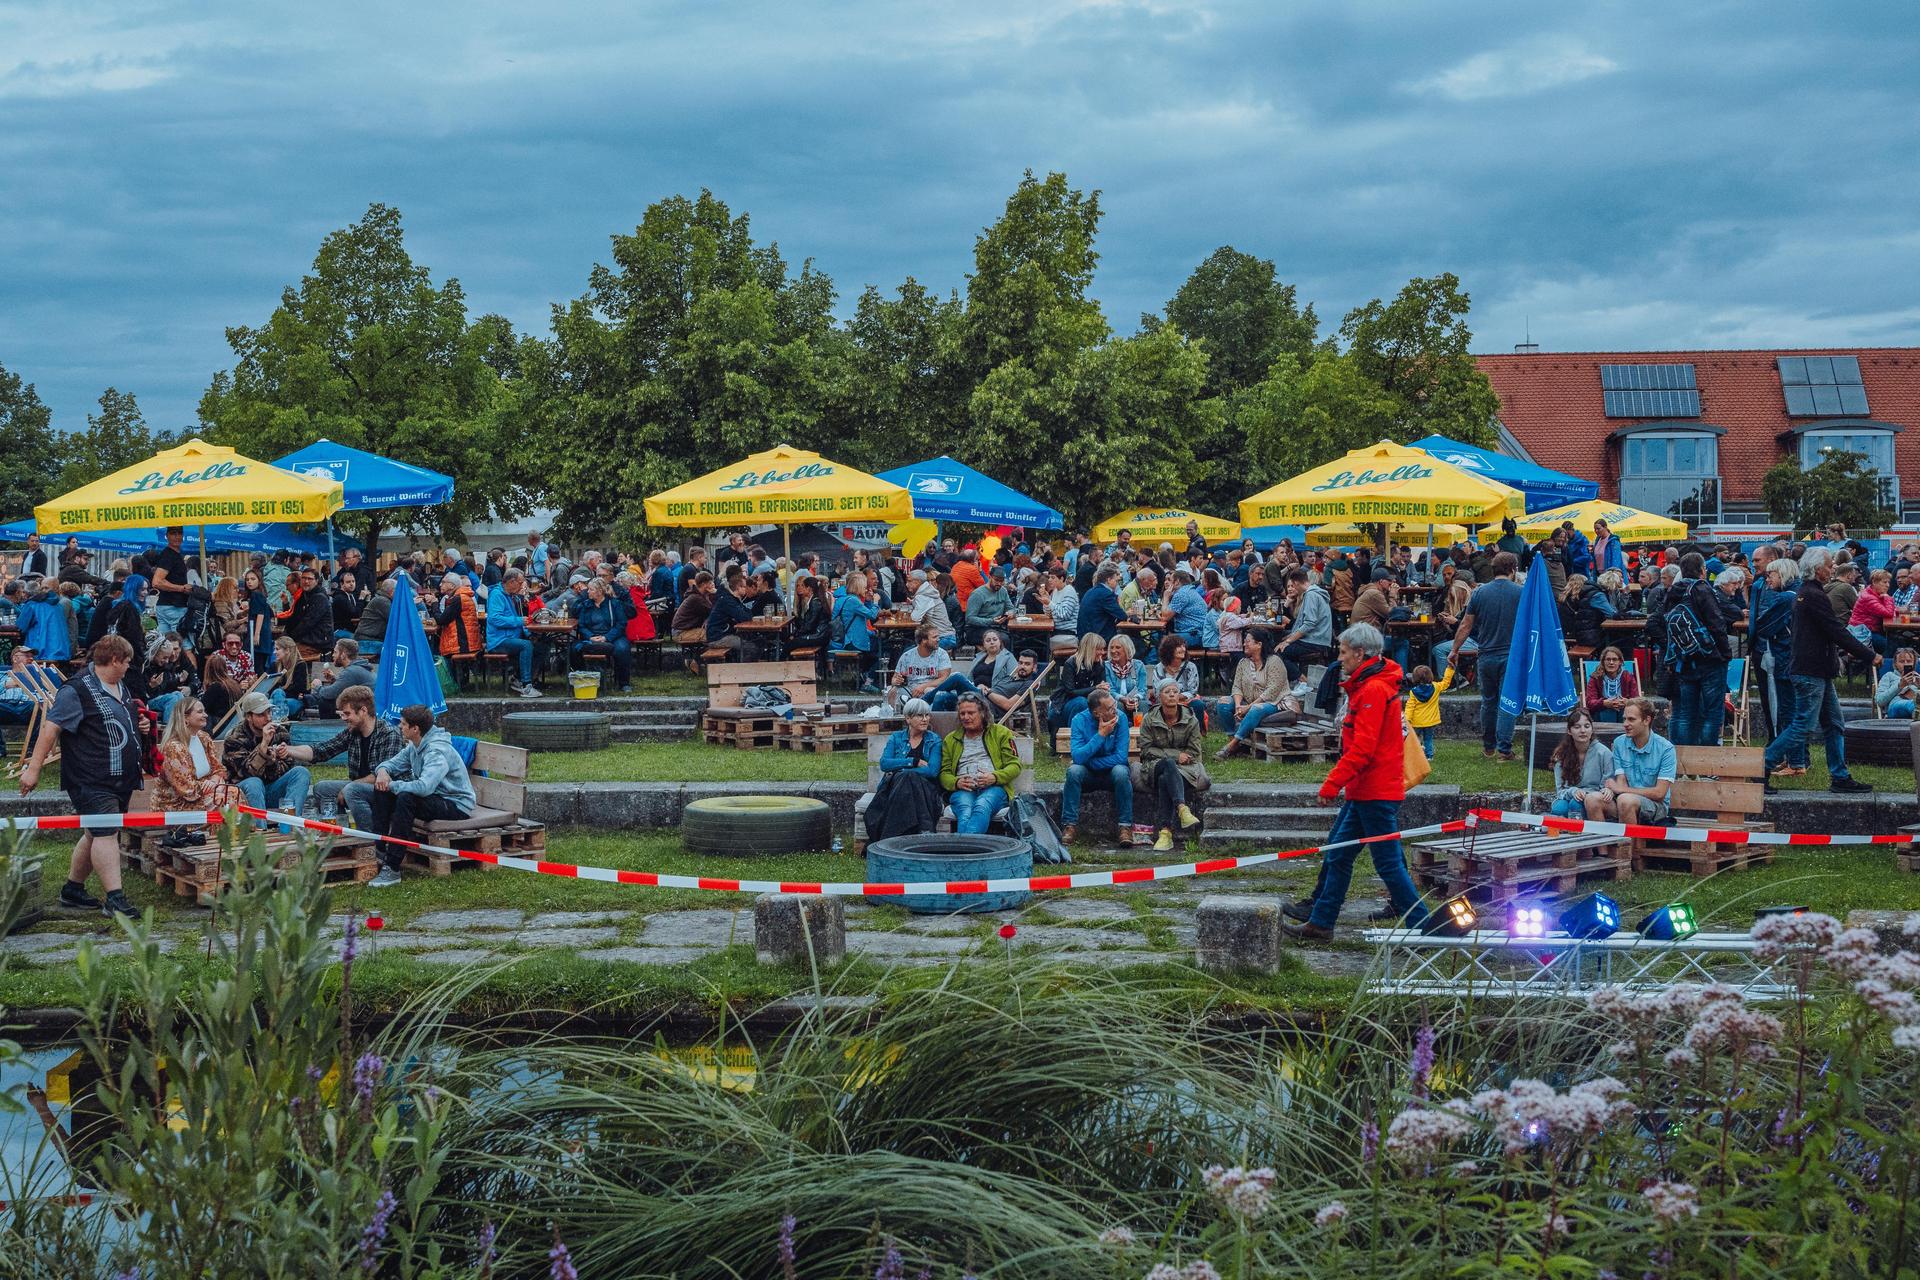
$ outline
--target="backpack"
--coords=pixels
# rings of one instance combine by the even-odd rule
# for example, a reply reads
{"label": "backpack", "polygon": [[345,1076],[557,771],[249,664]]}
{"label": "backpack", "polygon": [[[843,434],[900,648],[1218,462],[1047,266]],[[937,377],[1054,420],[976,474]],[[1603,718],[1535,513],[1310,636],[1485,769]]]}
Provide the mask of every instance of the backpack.
{"label": "backpack", "polygon": [[832,616],[831,640],[832,648],[844,650],[851,623],[851,611],[845,607],[851,597],[843,596],[840,600],[836,601]]}
{"label": "backpack", "polygon": [[1679,670],[1693,659],[1703,656],[1717,656],[1717,650],[1712,635],[1691,606],[1691,588],[1688,596],[1677,602],[1669,603],[1658,619],[1657,635],[1661,660],[1669,669]]}
{"label": "backpack", "polygon": [[743,688],[741,707],[750,710],[784,710],[791,707],[793,702],[791,695],[784,687],[773,685],[751,685]]}

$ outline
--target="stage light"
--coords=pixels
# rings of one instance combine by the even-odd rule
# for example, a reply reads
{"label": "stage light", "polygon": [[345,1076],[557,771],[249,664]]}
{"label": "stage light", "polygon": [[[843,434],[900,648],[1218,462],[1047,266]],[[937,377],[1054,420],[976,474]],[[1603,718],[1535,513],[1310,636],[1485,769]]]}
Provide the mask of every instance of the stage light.
{"label": "stage light", "polygon": [[1762,919],[1772,916],[1790,915],[1795,916],[1808,914],[1809,908],[1803,905],[1778,905],[1760,908],[1756,912],[1756,920]]}
{"label": "stage light", "polygon": [[1447,900],[1440,907],[1429,915],[1421,929],[1424,934],[1436,936],[1463,936],[1476,928],[1477,914],[1468,899],[1462,895]]}
{"label": "stage light", "polygon": [[1575,937],[1596,938],[1609,936],[1619,929],[1620,917],[1618,904],[1603,894],[1594,893],[1575,904],[1561,915],[1559,925],[1562,931]]}
{"label": "stage light", "polygon": [[1699,930],[1693,909],[1685,903],[1671,903],[1656,909],[1638,923],[1636,930],[1639,934],[1651,940],[1680,940],[1694,935]]}
{"label": "stage light", "polygon": [[1513,938],[1543,938],[1547,932],[1547,913],[1545,908],[1536,903],[1522,902],[1511,904],[1507,918],[1507,931]]}

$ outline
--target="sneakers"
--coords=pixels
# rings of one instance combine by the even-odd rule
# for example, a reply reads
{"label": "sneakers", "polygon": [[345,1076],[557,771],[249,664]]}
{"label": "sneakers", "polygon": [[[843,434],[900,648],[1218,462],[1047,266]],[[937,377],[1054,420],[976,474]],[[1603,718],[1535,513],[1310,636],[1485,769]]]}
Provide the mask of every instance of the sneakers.
{"label": "sneakers", "polygon": [[139,916],[139,912],[126,896],[122,890],[114,890],[107,893],[101,908],[102,913],[110,917],[116,915],[132,917]]}
{"label": "sneakers", "polygon": [[392,868],[383,866],[377,874],[366,883],[369,888],[383,888],[390,887],[402,883],[402,878],[398,872]]}
{"label": "sneakers", "polygon": [[1869,793],[1874,789],[1869,785],[1847,776],[1831,778],[1829,789],[1833,792],[1844,794],[1860,794]]}
{"label": "sneakers", "polygon": [[1154,852],[1170,852],[1174,846],[1172,831],[1168,828],[1164,827],[1159,829],[1158,835],[1152,847]]}
{"label": "sneakers", "polygon": [[1241,753],[1246,750],[1246,744],[1244,740],[1236,736],[1230,738],[1214,755],[1215,761],[1223,761]]}
{"label": "sneakers", "polygon": [[1179,825],[1183,831],[1200,825],[1200,821],[1187,804],[1181,804],[1177,806],[1177,818]]}
{"label": "sneakers", "polygon": [[78,910],[97,911],[102,909],[102,902],[88,893],[83,884],[77,884],[69,880],[62,885],[58,896],[59,906]]}
{"label": "sneakers", "polygon": [[1497,758],[1501,763],[1508,764],[1514,763],[1517,758],[1514,752],[1510,750],[1497,751]]}

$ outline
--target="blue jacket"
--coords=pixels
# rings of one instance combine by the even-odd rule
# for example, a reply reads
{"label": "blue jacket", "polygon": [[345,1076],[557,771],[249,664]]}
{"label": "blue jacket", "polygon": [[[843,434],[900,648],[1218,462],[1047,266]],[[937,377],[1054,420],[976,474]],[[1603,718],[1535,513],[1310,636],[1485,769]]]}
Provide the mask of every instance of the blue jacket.
{"label": "blue jacket", "polygon": [[1190,646],[1205,647],[1203,641],[1207,608],[1204,594],[1195,585],[1187,584],[1175,590],[1169,602],[1169,607],[1173,614],[1172,627]]}
{"label": "blue jacket", "polygon": [[[908,730],[903,728],[893,732],[883,750],[879,764],[885,773],[909,768],[912,760]],[[931,780],[938,781],[942,760],[943,745],[941,737],[929,729],[922,739],[923,764],[911,770]]]}
{"label": "blue jacket", "polygon": [[847,648],[865,653],[873,649],[874,638],[870,623],[878,618],[878,606],[846,595],[843,588],[834,606],[833,616],[836,627],[844,626],[843,642]]}
{"label": "blue jacket", "polygon": [[1588,574],[1592,566],[1590,541],[1586,535],[1576,528],[1570,534],[1566,547],[1566,556],[1569,572]]}
{"label": "blue jacket", "polygon": [[1076,635],[1099,634],[1104,639],[1111,640],[1118,630],[1118,624],[1126,619],[1126,613],[1120,606],[1118,596],[1110,587],[1097,585],[1082,595],[1076,627]]}
{"label": "blue jacket", "polygon": [[1620,571],[1624,581],[1626,574],[1624,551],[1620,539],[1616,536],[1609,536],[1601,560],[1592,566],[1595,577],[1609,570]]}
{"label": "blue jacket", "polygon": [[590,603],[576,614],[579,640],[586,643],[593,636],[604,635],[609,643],[624,640],[624,618],[611,598],[596,605]]}
{"label": "blue jacket", "polygon": [[526,638],[526,618],[516,612],[505,588],[498,588],[488,593],[486,609],[486,644],[488,649],[494,649],[503,641]]}
{"label": "blue jacket", "polygon": [[1070,755],[1073,763],[1091,770],[1107,770],[1128,765],[1130,726],[1126,716],[1117,717],[1114,732],[1105,736],[1098,734],[1096,717],[1090,709],[1076,714],[1070,728]]}
{"label": "blue jacket", "polygon": [[65,661],[73,656],[72,640],[64,612],[50,597],[39,597],[27,600],[19,609],[17,621],[23,633],[21,643],[33,650],[37,658],[43,661]]}

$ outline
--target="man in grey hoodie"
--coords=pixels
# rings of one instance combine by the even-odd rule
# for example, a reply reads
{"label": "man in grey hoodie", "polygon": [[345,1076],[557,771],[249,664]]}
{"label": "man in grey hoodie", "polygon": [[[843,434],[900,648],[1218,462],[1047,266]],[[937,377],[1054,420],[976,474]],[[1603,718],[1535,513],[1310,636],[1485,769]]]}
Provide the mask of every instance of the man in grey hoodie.
{"label": "man in grey hoodie", "polygon": [[[448,732],[434,725],[432,712],[425,705],[415,704],[402,709],[400,729],[405,745],[399,753],[380,763],[375,770],[372,801],[373,831],[380,836],[413,837],[415,820],[426,822],[470,817],[476,805],[476,795],[463,761]],[[399,883],[402,849],[383,840],[380,845],[383,868],[369,883],[369,887],[386,887]]]}

